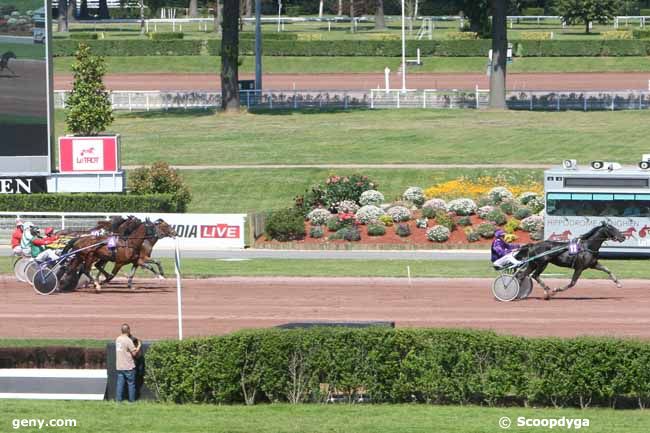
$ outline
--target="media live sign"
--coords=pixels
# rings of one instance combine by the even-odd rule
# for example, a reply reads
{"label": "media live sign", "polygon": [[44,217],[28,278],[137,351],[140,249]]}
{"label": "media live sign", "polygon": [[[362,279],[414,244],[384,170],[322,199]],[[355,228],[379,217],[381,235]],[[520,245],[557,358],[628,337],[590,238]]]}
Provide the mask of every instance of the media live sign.
{"label": "media live sign", "polygon": [[[142,219],[149,217],[153,221],[161,218],[173,227],[177,234],[181,250],[186,249],[211,250],[220,249],[243,249],[245,245],[244,240],[246,214],[134,214]],[[163,239],[157,243],[156,248],[174,248],[174,239]]]}
{"label": "media live sign", "polygon": [[59,137],[59,155],[60,173],[66,173],[101,172],[115,172],[119,170],[119,136],[100,136],[96,137]]}

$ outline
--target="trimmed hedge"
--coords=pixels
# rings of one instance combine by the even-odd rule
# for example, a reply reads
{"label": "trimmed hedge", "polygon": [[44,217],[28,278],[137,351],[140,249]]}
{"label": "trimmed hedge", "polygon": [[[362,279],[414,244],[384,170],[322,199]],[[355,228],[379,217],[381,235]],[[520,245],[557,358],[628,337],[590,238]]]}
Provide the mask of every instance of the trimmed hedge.
{"label": "trimmed hedge", "polygon": [[77,194],[61,193],[59,194],[32,194],[0,195],[0,211],[6,212],[31,211],[58,212],[161,212],[172,213],[179,212],[178,204],[174,200],[172,194],[153,194],[149,195],[129,194]]}
{"label": "trimmed hedge", "polygon": [[58,368],[87,369],[99,369],[106,368],[106,349],[54,346],[52,347],[0,347],[0,368]]}
{"label": "trimmed hedge", "polygon": [[[275,32],[269,32],[267,33],[263,33],[262,38],[263,41],[270,40],[291,40],[293,41],[298,40],[298,33],[289,33],[283,32],[279,33]],[[240,32],[239,34],[240,40],[245,39],[250,39],[255,40],[255,32]]]}
{"label": "trimmed hedge", "polygon": [[88,33],[77,32],[73,33],[70,33],[69,38],[75,40],[97,40],[98,38],[98,33]]}
{"label": "trimmed hedge", "polygon": [[[148,40],[134,39],[112,40],[90,40],[84,41],[92,50],[95,55],[104,56],[162,56],[199,55],[206,41],[201,40]],[[53,44],[53,56],[57,57],[68,56],[74,56],[80,42],[73,40],[56,40]]]}
{"label": "trimmed hedge", "polygon": [[465,404],[527,404],[563,406],[614,405],[623,401],[628,405],[648,405],[650,399],[650,342],[583,337],[572,339],[510,337],[484,331],[432,329],[340,328],[312,328],[292,330],[269,329],[244,331],[225,336],[155,343],[147,353],[147,386],[158,391],[159,399],[181,403],[245,403],[286,401],[293,402],[323,402],[333,395],[340,395],[352,401],[361,393],[375,403],[423,402]]}
{"label": "trimmed hedge", "polygon": [[148,38],[151,40],[180,40],[184,39],[184,33],[180,32],[157,32],[153,33],[148,33]]}
{"label": "trimmed hedge", "polygon": [[530,40],[524,40],[513,42],[515,53],[519,53],[524,57],[579,57],[583,56],[587,57],[610,56],[644,56],[650,54],[650,41],[642,40],[542,40],[535,41]]}

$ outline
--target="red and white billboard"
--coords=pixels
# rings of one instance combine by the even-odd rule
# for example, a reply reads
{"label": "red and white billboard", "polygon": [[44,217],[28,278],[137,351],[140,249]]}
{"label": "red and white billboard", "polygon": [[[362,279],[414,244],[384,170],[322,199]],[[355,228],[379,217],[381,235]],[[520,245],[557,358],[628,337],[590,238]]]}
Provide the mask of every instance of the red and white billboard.
{"label": "red and white billboard", "polygon": [[96,137],[59,137],[59,168],[61,173],[113,172],[117,172],[120,168],[119,159],[119,136],[100,136]]}

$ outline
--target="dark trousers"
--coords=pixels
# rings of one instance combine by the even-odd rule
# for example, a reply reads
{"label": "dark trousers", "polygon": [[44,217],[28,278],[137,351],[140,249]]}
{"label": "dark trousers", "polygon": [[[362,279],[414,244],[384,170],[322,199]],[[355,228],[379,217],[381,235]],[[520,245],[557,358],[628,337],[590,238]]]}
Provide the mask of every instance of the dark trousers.
{"label": "dark trousers", "polygon": [[116,399],[118,402],[123,400],[124,392],[124,388],[126,384],[128,388],[128,398],[129,402],[134,402],[136,397],[135,374],[135,368],[130,370],[117,370]]}

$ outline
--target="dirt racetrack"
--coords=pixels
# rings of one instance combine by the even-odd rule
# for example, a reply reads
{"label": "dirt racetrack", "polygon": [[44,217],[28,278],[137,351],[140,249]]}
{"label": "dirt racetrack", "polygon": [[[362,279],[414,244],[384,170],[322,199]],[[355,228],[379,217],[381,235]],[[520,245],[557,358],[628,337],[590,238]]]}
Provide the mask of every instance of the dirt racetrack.
{"label": "dirt racetrack", "polygon": [[[501,304],[493,299],[489,290],[491,279],[416,279],[410,287],[406,279],[376,278],[221,278],[200,280],[183,280],[184,329],[186,336],[221,334],[244,328],[273,326],[295,321],[395,321],[397,327],[466,327],[492,329],[500,333],[533,336],[567,336],[588,335],[650,337],[650,285],[644,280],[626,280],[623,289],[616,289],[612,282],[604,280],[583,280],[574,288],[549,301],[540,299],[541,292],[537,287],[529,300]],[[0,337],[25,338],[86,338],[109,339],[116,337],[121,322],[131,323],[136,335],[146,339],[176,338],[176,294],[174,281],[139,280],[135,291],[127,290],[124,278],[97,294],[90,290],[44,296],[36,294],[30,286],[6,276],[0,278]],[[560,281],[548,280],[556,285]]]}
{"label": "dirt racetrack", "polygon": [[[523,89],[530,90],[647,90],[650,73],[517,73],[508,75],[507,82],[508,89],[517,90]],[[264,74],[263,81],[265,89],[289,90],[368,90],[372,88],[384,87],[384,73],[333,73],[331,74]],[[105,77],[105,85],[112,90],[150,90],[215,91],[220,89],[220,81],[217,73],[211,74],[190,73],[185,74],[162,73],[110,74]],[[477,84],[483,89],[489,88],[489,79],[485,74],[473,73],[418,73],[407,75],[407,86],[411,89],[474,89]],[[58,90],[70,90],[72,86],[72,76],[68,74],[56,74],[54,88]],[[392,73],[391,86],[394,90],[401,88],[401,77]],[[255,79],[252,74],[241,74],[239,79]]]}
{"label": "dirt racetrack", "polygon": [[12,60],[9,61],[9,66],[15,73],[15,75],[8,70],[0,71],[0,114],[12,116],[27,116],[45,118],[47,111],[47,107],[45,102],[46,92],[46,86],[42,79],[45,77],[45,62],[32,60]]}

